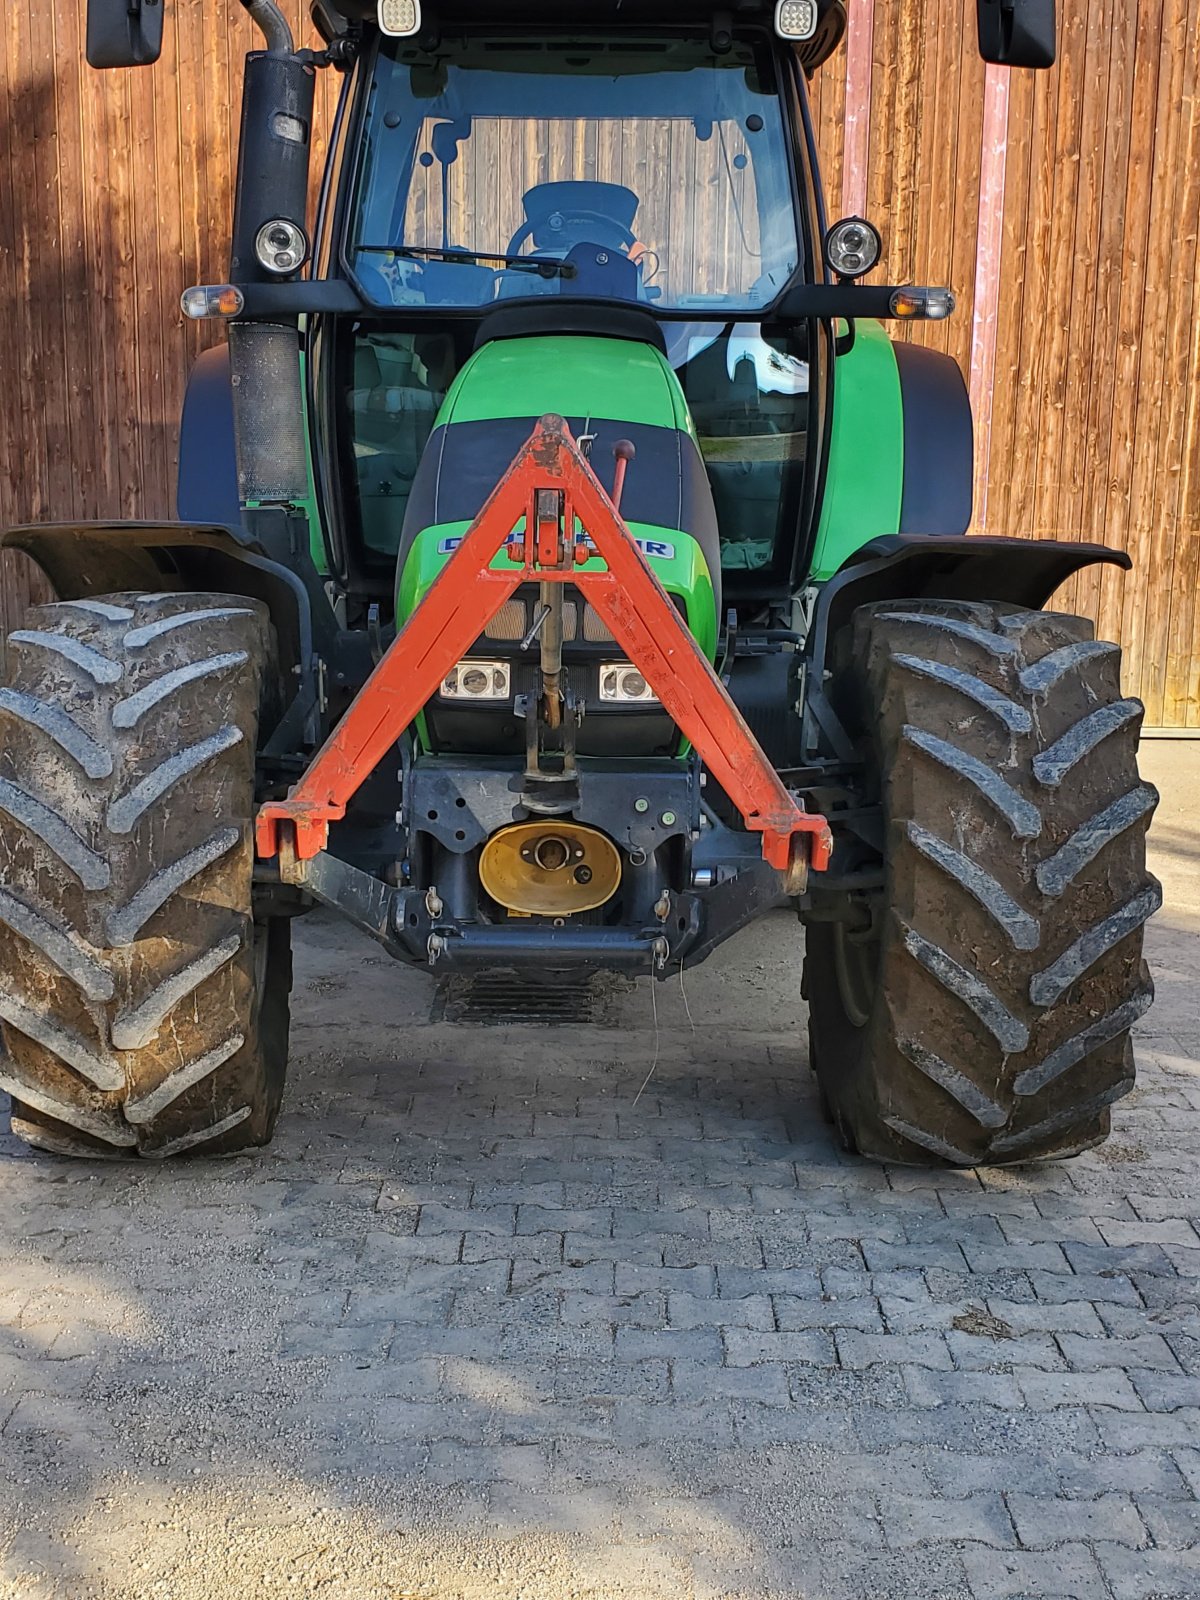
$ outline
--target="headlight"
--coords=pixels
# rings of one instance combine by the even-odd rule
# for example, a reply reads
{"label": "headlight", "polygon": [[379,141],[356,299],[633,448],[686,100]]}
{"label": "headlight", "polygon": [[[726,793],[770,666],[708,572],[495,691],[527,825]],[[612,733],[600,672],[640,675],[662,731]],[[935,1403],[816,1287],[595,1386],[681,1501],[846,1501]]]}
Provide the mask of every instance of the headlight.
{"label": "headlight", "polygon": [[602,702],[622,704],[658,703],[657,697],[639,670],[628,661],[600,664],[600,698]]}
{"label": "headlight", "polygon": [[511,698],[511,668],[507,662],[473,660],[469,659],[461,662],[447,675],[439,691],[443,699],[499,702]]}
{"label": "headlight", "polygon": [[825,239],[825,256],[830,267],[840,278],[855,279],[871,271],[878,261],[882,250],[882,242],[879,232],[871,223],[860,217],[850,217],[835,223],[829,230]]}
{"label": "headlight", "polygon": [[281,275],[293,274],[302,267],[308,255],[308,242],[303,230],[296,224],[286,219],[275,219],[263,225],[256,236],[255,251],[260,265],[267,271]]}
{"label": "headlight", "polygon": [[378,0],[377,19],[381,32],[391,37],[411,37],[419,31],[421,26],[421,10],[419,0]]}
{"label": "headlight", "polygon": [[781,38],[794,41],[802,41],[811,38],[815,32],[817,24],[817,0],[779,0],[776,10],[776,31]]}

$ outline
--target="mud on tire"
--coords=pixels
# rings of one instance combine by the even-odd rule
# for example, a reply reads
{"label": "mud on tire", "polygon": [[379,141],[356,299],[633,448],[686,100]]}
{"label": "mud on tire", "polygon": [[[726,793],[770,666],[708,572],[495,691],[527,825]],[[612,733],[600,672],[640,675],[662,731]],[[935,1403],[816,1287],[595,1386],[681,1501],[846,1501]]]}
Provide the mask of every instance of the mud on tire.
{"label": "mud on tire", "polygon": [[68,1155],[164,1157],[191,1149],[215,1155],[269,1140],[280,1104],[286,1059],[290,948],[287,922],[254,925],[251,900],[254,763],[260,707],[274,692],[273,641],[264,606],[240,597],[209,594],[122,595],[39,606],[7,640],[9,672],[0,693],[0,1010],[5,1053],[0,1060],[0,1086],[12,1096],[12,1130],[34,1146]]}
{"label": "mud on tire", "polygon": [[1066,1156],[1098,1143],[1109,1132],[1110,1106],[1134,1085],[1130,1027],[1149,1007],[1153,990],[1142,952],[1143,924],[1161,903],[1160,887],[1145,869],[1145,833],[1158,796],[1137,774],[1136,752],[1143,706],[1120,695],[1118,646],[1093,640],[1091,623],[1072,616],[950,601],[889,603],[860,608],[843,638],[837,679],[850,717],[879,772],[885,824],[886,891],[853,906],[858,922],[811,924],[806,933],[811,1055],[824,1097],[847,1146],[881,1159],[973,1165]]}

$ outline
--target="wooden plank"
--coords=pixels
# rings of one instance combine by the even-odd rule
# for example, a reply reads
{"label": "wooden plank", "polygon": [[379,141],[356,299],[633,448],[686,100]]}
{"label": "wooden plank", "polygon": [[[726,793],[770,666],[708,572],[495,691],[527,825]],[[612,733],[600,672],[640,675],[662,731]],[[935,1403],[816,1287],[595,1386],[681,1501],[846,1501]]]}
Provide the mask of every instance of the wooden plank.
{"label": "wooden plank", "polygon": [[137,478],[126,500],[132,515],[145,518],[165,515],[170,501],[168,461],[170,446],[164,430],[175,425],[166,421],[165,413],[162,285],[177,271],[177,260],[169,259],[167,239],[161,230],[171,210],[159,188],[155,106],[170,88],[169,58],[150,71],[128,72],[130,122],[127,136],[137,179],[130,187],[129,200],[131,257],[128,296],[121,304],[124,337],[130,341],[133,364],[131,375]]}
{"label": "wooden plank", "polygon": [[[994,534],[1020,533],[1013,523],[1011,466],[1019,437],[1023,446],[1025,434],[1018,431],[1019,360],[1024,323],[1022,286],[1026,279],[1027,222],[1033,141],[1034,74],[1014,74],[1009,89],[1005,188],[1002,206],[1001,290],[997,305],[996,353],[990,389],[991,427],[986,433],[976,430],[976,470],[977,478],[975,526],[979,532]],[[986,476],[987,486],[986,513],[978,483]]]}
{"label": "wooden plank", "polygon": [[[1171,693],[1163,713],[1172,726],[1200,727],[1200,608],[1195,590],[1200,577],[1194,577],[1190,587],[1190,640],[1188,636],[1185,607],[1173,605],[1171,621]],[[1190,367],[1186,393],[1187,420],[1183,452],[1184,470],[1181,484],[1180,515],[1189,546],[1189,558],[1194,564],[1200,539],[1200,268],[1199,264],[1193,288]],[[1195,145],[1200,119],[1200,109],[1194,96],[1190,106],[1188,170],[1195,171]],[[1194,0],[1188,24],[1193,31],[1200,26],[1200,6]],[[1186,700],[1186,710],[1181,713],[1180,698]]]}
{"label": "wooden plank", "polygon": [[860,4],[849,6],[845,48],[846,62],[844,98],[845,128],[843,138],[843,160],[840,210],[842,215],[862,214],[868,204],[872,135],[873,80],[875,47],[874,32],[877,0],[860,0]]}
{"label": "wooden plank", "polygon": [[[1157,608],[1156,621],[1164,620],[1165,672],[1159,722],[1165,725],[1193,725],[1200,714],[1196,681],[1196,586],[1200,579],[1200,522],[1197,518],[1198,448],[1196,380],[1199,374],[1196,319],[1200,290],[1196,218],[1200,217],[1200,112],[1196,51],[1184,51],[1184,80],[1177,113],[1180,123],[1179,159],[1174,163],[1176,224],[1171,244],[1175,257],[1171,310],[1166,343],[1163,388],[1179,402],[1164,409],[1158,498],[1171,502],[1174,477],[1173,513],[1176,541],[1169,577],[1169,606]],[[1197,23],[1193,6],[1184,27]],[[1178,222],[1192,218],[1190,233]]]}
{"label": "wooden plank", "polygon": [[[898,145],[904,133],[897,125],[895,111],[899,90],[899,68],[898,59],[901,16],[897,9],[877,0],[871,31],[872,54],[867,89],[869,97],[868,160],[865,213],[886,219],[880,277],[895,282],[900,252],[899,235],[902,230],[899,196],[896,192]],[[848,129],[847,154],[847,184],[855,185],[855,163],[851,157],[851,142]],[[855,116],[853,83],[847,80],[847,120]],[[846,194],[847,209],[853,196]]]}
{"label": "wooden plank", "polygon": [[[115,165],[111,201],[113,292],[107,306],[110,322],[110,348],[119,376],[119,404],[116,419],[121,516],[129,519],[139,517],[143,479],[139,365],[142,353],[142,333],[137,314],[137,251],[135,239],[135,193],[146,180],[136,161],[137,138],[135,134],[133,162],[122,162]],[[96,75],[105,79],[112,132],[109,137],[129,140],[133,118],[134,71]]]}
{"label": "wooden plank", "polygon": [[11,139],[13,205],[10,220],[14,264],[12,314],[16,338],[10,372],[28,403],[20,406],[17,417],[17,452],[12,459],[18,473],[15,488],[17,520],[43,515],[48,488],[49,469],[44,411],[36,400],[41,391],[39,351],[40,326],[37,283],[40,230],[53,222],[40,213],[44,202],[38,194],[34,161],[34,143],[27,131],[29,118],[45,118],[47,101],[53,98],[53,84],[36,79],[32,66],[28,7],[20,4],[7,13],[5,52],[8,74],[16,89],[9,107],[9,127],[22,133]]}
{"label": "wooden plank", "polygon": [[[20,193],[20,178],[17,170],[19,77],[10,66],[9,51],[12,41],[12,30],[6,30],[6,42],[0,45],[0,127],[4,131],[0,143],[0,302],[11,308],[9,326],[16,330],[21,289],[20,251],[18,245],[16,196]],[[0,460],[8,464],[9,470],[0,473],[0,523],[11,523],[19,518],[20,477],[28,470],[23,445],[23,409],[10,404],[0,404]],[[4,589],[0,583],[0,615],[3,607]]]}
{"label": "wooden plank", "polygon": [[117,221],[120,209],[116,198],[122,157],[118,154],[105,161],[94,160],[96,151],[122,151],[125,121],[110,108],[118,90],[113,87],[113,74],[88,71],[82,62],[79,67],[82,105],[81,137],[90,196],[84,211],[89,356],[92,372],[92,450],[95,467],[85,508],[85,516],[121,515],[120,443],[123,425],[121,387],[125,374],[114,349],[113,303],[117,289]]}
{"label": "wooden plank", "polygon": [[23,129],[29,184],[27,205],[32,219],[30,305],[38,379],[27,398],[44,431],[46,462],[44,489],[34,514],[51,518],[69,516],[75,502],[73,474],[71,470],[67,396],[68,391],[64,323],[64,253],[58,158],[58,110],[52,9],[33,3],[29,4],[28,67],[32,81],[44,90],[33,97],[32,115]]}
{"label": "wooden plank", "polygon": [[1133,548],[1130,539],[1135,467],[1145,457],[1145,442],[1139,434],[1139,378],[1144,353],[1148,373],[1157,353],[1143,348],[1143,322],[1146,306],[1145,292],[1161,57],[1160,45],[1163,23],[1163,0],[1142,0],[1138,8],[1133,55],[1129,151],[1125,181],[1120,293],[1113,378],[1113,407],[1108,458],[1108,489],[1105,508],[1106,537],[1120,537],[1134,556],[1135,568],[1119,589],[1120,625],[1112,634],[1124,644],[1126,686],[1136,691],[1141,681],[1141,631],[1133,625],[1143,598],[1146,575],[1141,564],[1141,548]]}
{"label": "wooden plank", "polygon": [[195,281],[187,273],[185,250],[184,186],[179,177],[184,167],[193,164],[180,127],[180,98],[182,90],[181,31],[179,14],[174,6],[168,13],[163,58],[159,66],[165,77],[155,103],[155,134],[159,264],[156,275],[161,339],[161,367],[160,435],[161,469],[165,476],[156,513],[170,517],[176,514],[179,424],[186,381],[193,359],[194,325],[183,317],[178,300],[183,290]]}
{"label": "wooden plank", "polygon": [[1037,470],[1037,441],[1041,423],[1043,371],[1046,347],[1045,320],[1053,300],[1050,291],[1050,248],[1054,216],[1055,132],[1059,99],[1049,79],[1040,77],[1033,86],[1033,119],[1026,132],[1031,152],[1025,216],[1014,215],[1014,227],[1022,237],[1022,277],[1010,280],[1013,284],[1016,343],[1013,355],[1015,382],[1009,391],[1013,417],[1013,446],[1005,464],[1009,483],[1009,505],[1004,532],[1027,535],[1039,531],[1036,498]]}
{"label": "wooden plank", "polygon": [[958,84],[954,135],[954,204],[951,218],[946,281],[958,294],[958,309],[955,316],[935,329],[936,347],[952,354],[964,370],[969,369],[980,202],[984,90],[984,66],[978,54],[974,0],[962,0],[948,30]]}
{"label": "wooden plank", "polygon": [[1194,571],[1200,537],[1200,277],[1198,273],[1192,313],[1192,343],[1188,392],[1183,477],[1181,485],[1181,516],[1188,533],[1189,557],[1192,564],[1191,591],[1187,607],[1181,604],[1172,606],[1169,675],[1170,694],[1164,709],[1164,720],[1172,727],[1200,728],[1200,610],[1195,591],[1200,578]]}
{"label": "wooden plank", "polygon": [[[1061,20],[1057,90],[1060,108],[1055,131],[1052,221],[1048,253],[1048,280],[1053,290],[1048,298],[1042,334],[1045,354],[1038,416],[1030,419],[1037,426],[1035,493],[1036,521],[1057,535],[1061,530],[1058,504],[1071,329],[1070,285],[1075,241],[1075,209],[1079,191],[1080,134],[1086,79],[1086,9],[1081,4],[1067,8]],[[1038,512],[1044,506],[1054,520],[1047,526]]]}
{"label": "wooden plank", "polygon": [[57,62],[57,131],[59,182],[60,251],[62,262],[62,331],[66,381],[66,427],[65,460],[71,485],[59,515],[82,517],[94,499],[95,468],[91,434],[93,406],[94,359],[92,350],[88,260],[84,209],[88,192],[82,132],[82,98],[80,80],[83,56],[82,15],[76,7],[53,9],[53,46]]}
{"label": "wooden plank", "polygon": [[[1087,370],[1081,379],[1088,391],[1085,430],[1079,446],[1083,453],[1084,489],[1080,531],[1083,538],[1114,543],[1107,519],[1109,442],[1112,437],[1127,213],[1126,191],[1132,134],[1132,104],[1137,12],[1119,3],[1113,7],[1105,40],[1108,59],[1108,80],[1103,125],[1104,151],[1096,261],[1096,305]],[[1089,597],[1084,607],[1096,617],[1098,635],[1111,638],[1118,627],[1123,576],[1106,567],[1089,574],[1082,592]]]}
{"label": "wooden plank", "polygon": [[1167,605],[1176,541],[1177,482],[1160,465],[1160,453],[1170,432],[1169,416],[1179,397],[1163,395],[1164,353],[1168,332],[1173,280],[1178,266],[1173,247],[1178,228],[1174,180],[1179,159],[1180,103],[1184,80],[1184,52],[1177,47],[1187,22],[1188,0],[1164,0],[1151,185],[1150,217],[1144,289],[1137,409],[1133,422],[1135,447],[1128,543],[1139,576],[1125,591],[1132,602],[1123,635],[1140,667],[1135,680],[1138,692],[1146,704],[1148,725],[1161,723],[1165,686]]}
{"label": "wooden plank", "polygon": [[[977,452],[977,466],[991,435],[1003,250],[1003,210],[1007,162],[1008,78],[995,68],[988,71],[985,87],[982,133],[984,162],[979,205],[976,268],[971,319],[972,334],[969,385],[977,437],[985,448]],[[986,524],[987,517],[988,475],[976,471],[976,515]]]}
{"label": "wooden plank", "polygon": [[895,276],[892,281],[910,281],[920,278],[922,266],[916,258],[916,218],[919,208],[921,160],[925,108],[922,97],[922,67],[927,39],[922,5],[901,6],[894,34],[891,115],[895,131],[890,178],[891,219],[889,258]]}
{"label": "wooden plank", "polygon": [[846,124],[845,119],[846,97],[846,66],[844,47],[808,83],[808,92],[821,168],[827,212],[830,222],[837,219],[843,208],[843,171]]}
{"label": "wooden plank", "polygon": [[[922,128],[918,154],[921,170],[915,205],[917,225],[912,274],[918,282],[942,284],[954,288],[952,261],[959,133],[959,108],[957,100],[959,43],[950,19],[938,19],[950,25],[936,26],[929,6],[924,6],[922,19],[926,30],[922,66]],[[907,339],[941,348],[946,338],[945,330],[921,325],[903,331]]]}
{"label": "wooden plank", "polygon": [[[1083,80],[1085,87],[1081,100],[1072,257],[1068,280],[1067,344],[1063,353],[1064,388],[1057,474],[1059,487],[1055,511],[1061,536],[1076,540],[1085,535],[1083,516],[1090,372],[1099,292],[1096,269],[1101,218],[1105,144],[1105,120],[1113,0],[1089,0],[1084,31]],[[1093,617],[1099,588],[1091,571],[1085,571],[1075,580],[1073,604],[1076,611]]]}

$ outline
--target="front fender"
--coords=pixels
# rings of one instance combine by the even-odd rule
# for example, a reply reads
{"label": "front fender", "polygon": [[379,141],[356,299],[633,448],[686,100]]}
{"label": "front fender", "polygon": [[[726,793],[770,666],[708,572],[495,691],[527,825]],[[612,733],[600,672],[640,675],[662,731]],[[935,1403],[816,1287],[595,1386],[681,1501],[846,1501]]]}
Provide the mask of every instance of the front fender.
{"label": "front fender", "polygon": [[802,656],[804,697],[801,745],[807,761],[826,751],[843,763],[854,761],[854,751],[825,691],[825,673],[832,642],[858,606],[890,600],[959,599],[1007,603],[1039,610],[1072,574],[1092,564],[1111,564],[1128,571],[1133,565],[1127,553],[1093,543],[983,536],[935,537],[895,534],[870,541],[820,587]]}
{"label": "front fender", "polygon": [[43,571],[59,599],[68,600],[132,590],[145,592],[202,591],[242,594],[266,603],[278,636],[281,665],[289,675],[293,667],[306,672],[313,658],[313,614],[308,592],[296,572],[269,557],[260,543],[242,527],[211,524],[130,521],[20,525],[0,532],[0,547],[21,550]]}
{"label": "front fender", "polygon": [[1008,603],[1035,609],[1043,608],[1053,593],[1076,572],[1093,564],[1111,564],[1130,571],[1133,563],[1127,553],[1094,543],[972,535],[932,537],[922,535],[898,534],[877,538],[862,546],[819,590],[805,652],[806,661],[814,668],[824,668],[830,641],[858,606],[891,599],[949,598]]}

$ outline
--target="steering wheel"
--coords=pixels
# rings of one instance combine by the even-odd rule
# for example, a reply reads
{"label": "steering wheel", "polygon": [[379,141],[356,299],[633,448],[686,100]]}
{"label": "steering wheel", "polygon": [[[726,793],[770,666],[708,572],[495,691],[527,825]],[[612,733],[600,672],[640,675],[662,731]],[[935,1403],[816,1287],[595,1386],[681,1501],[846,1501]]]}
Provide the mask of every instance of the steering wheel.
{"label": "steering wheel", "polygon": [[[575,224],[594,226],[616,235],[619,246],[627,250],[637,243],[637,236],[616,219],[594,211],[573,209],[569,212],[558,211],[551,213],[550,217],[525,221],[514,234],[505,253],[514,256],[532,236],[536,229],[544,229],[558,219],[558,225],[551,230],[565,234],[575,231]],[[568,249],[573,243],[584,242],[585,236],[564,241],[564,249]],[[539,250],[554,248],[543,244]],[[609,242],[601,237],[596,243]]]}

